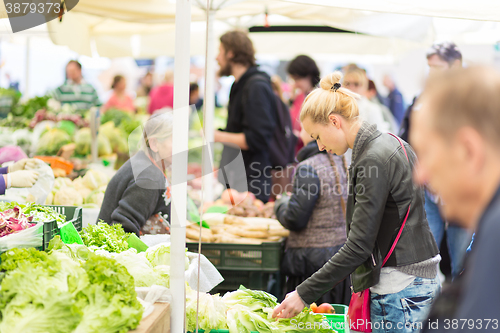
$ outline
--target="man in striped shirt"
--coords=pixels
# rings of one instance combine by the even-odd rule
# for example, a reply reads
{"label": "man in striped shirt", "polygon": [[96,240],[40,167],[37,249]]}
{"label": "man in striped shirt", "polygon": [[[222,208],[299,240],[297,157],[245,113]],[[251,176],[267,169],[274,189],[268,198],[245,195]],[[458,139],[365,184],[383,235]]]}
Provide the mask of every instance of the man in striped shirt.
{"label": "man in striped shirt", "polygon": [[53,97],[62,104],[60,105],[69,104],[78,112],[86,111],[92,107],[101,105],[96,90],[82,78],[81,65],[78,61],[72,60],[66,65],[66,79],[65,83],[56,89],[53,93]]}

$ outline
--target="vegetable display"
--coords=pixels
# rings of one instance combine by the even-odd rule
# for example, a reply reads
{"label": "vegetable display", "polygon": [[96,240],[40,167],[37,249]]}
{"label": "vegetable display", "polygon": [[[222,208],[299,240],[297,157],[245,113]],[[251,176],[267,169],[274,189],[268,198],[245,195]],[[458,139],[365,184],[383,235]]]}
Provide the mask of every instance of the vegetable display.
{"label": "vegetable display", "polygon": [[[107,175],[100,171],[89,169],[83,177],[78,177],[72,181],[69,178],[61,177],[56,178],[53,189],[47,198],[45,204],[49,205],[53,204],[56,205],[73,206],[84,205],[84,208],[100,208],[109,179]],[[32,201],[35,199],[29,196],[26,201]]]}
{"label": "vegetable display", "polygon": [[[249,289],[242,286],[236,291],[227,293],[221,298],[217,295],[199,294],[199,312],[198,316],[199,328],[208,332],[213,329],[229,329],[229,333],[249,333],[253,331],[275,333],[311,333],[315,332],[324,333],[334,332],[321,314],[316,314],[306,308],[296,316],[290,319],[272,318],[272,313],[275,307],[279,305],[275,296],[263,291]],[[194,332],[196,327],[196,311],[197,293],[187,288],[186,311],[188,331]]]}
{"label": "vegetable display", "polygon": [[71,138],[68,133],[63,130],[56,128],[54,128],[49,130],[42,135],[38,141],[37,146],[36,155],[56,155],[60,148],[66,144],[71,143]]}
{"label": "vegetable display", "polygon": [[7,272],[0,286],[0,332],[33,332],[62,333],[73,332],[84,333],[119,332],[124,333],[137,327],[142,317],[143,308],[136,298],[133,278],[124,267],[112,259],[90,253],[88,259],[82,262],[74,261],[62,251],[56,250],[47,253],[31,249],[13,249],[2,254],[0,269]]}
{"label": "vegetable display", "polygon": [[[214,214],[210,217],[204,216],[204,220],[210,225],[210,229],[201,228],[201,242],[249,244],[260,244],[263,242],[276,242],[289,235],[289,231],[284,228],[277,220],[264,218],[243,218],[230,215],[218,214]],[[199,225],[194,223],[188,223],[186,227],[186,242],[198,242],[200,231]]]}

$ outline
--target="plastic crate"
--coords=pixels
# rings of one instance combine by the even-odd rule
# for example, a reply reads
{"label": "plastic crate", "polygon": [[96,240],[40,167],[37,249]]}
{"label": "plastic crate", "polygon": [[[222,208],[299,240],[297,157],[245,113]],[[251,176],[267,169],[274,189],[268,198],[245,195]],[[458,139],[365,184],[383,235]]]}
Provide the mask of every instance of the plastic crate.
{"label": "plastic crate", "polygon": [[[46,205],[52,208],[57,212],[66,216],[66,222],[72,222],[74,226],[77,231],[82,231],[82,208],[73,206],[62,206]],[[54,236],[59,235],[59,228],[56,221],[44,222],[43,233],[43,250],[46,250],[48,247],[50,242]]]}
{"label": "plastic crate", "polygon": [[348,310],[348,306],[336,304],[332,304],[335,310],[335,314],[324,314],[331,328],[339,333],[346,333],[350,332],[349,327],[349,323],[347,314]]}
{"label": "plastic crate", "polygon": [[[275,272],[280,271],[280,264],[284,247],[284,242],[266,242],[261,244],[235,244],[213,243],[202,243],[201,248],[201,253],[219,270],[244,271]],[[198,243],[187,243],[188,251],[198,253]]]}

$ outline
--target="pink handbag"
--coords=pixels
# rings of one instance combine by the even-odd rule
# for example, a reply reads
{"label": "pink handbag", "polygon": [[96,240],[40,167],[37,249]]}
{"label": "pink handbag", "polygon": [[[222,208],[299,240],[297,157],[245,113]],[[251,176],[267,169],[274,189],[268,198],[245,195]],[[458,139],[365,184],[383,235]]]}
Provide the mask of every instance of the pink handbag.
{"label": "pink handbag", "polygon": [[[370,306],[371,302],[370,295],[370,290],[369,288],[359,292],[352,294],[348,310],[348,313],[350,329],[355,331],[369,333],[373,332],[370,318]],[[409,215],[411,205],[410,205],[404,220],[396,238],[391,248],[383,261],[382,267],[384,266],[392,254],[398,242]],[[400,143],[408,161],[409,161],[406,150],[400,138],[390,132],[389,134],[395,137]]]}

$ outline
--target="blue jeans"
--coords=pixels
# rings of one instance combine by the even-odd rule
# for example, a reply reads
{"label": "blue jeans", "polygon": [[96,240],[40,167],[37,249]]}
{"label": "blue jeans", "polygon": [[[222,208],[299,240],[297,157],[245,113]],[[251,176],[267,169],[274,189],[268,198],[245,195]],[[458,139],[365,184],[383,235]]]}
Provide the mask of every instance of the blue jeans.
{"label": "blue jeans", "polygon": [[440,292],[440,283],[437,277],[433,279],[428,279],[417,277],[412,283],[400,292],[392,294],[382,295],[371,293],[371,320],[373,333],[406,332],[419,332],[426,323],[426,319],[430,311],[433,302]]}
{"label": "blue jeans", "polygon": [[445,229],[447,234],[447,243],[451,262],[452,278],[455,279],[461,272],[463,268],[466,251],[471,241],[471,235],[467,230],[454,225],[450,225],[446,228],[446,223],[441,217],[438,206],[431,199],[426,190],[425,193],[425,209],[429,226],[439,248],[442,241]]}

